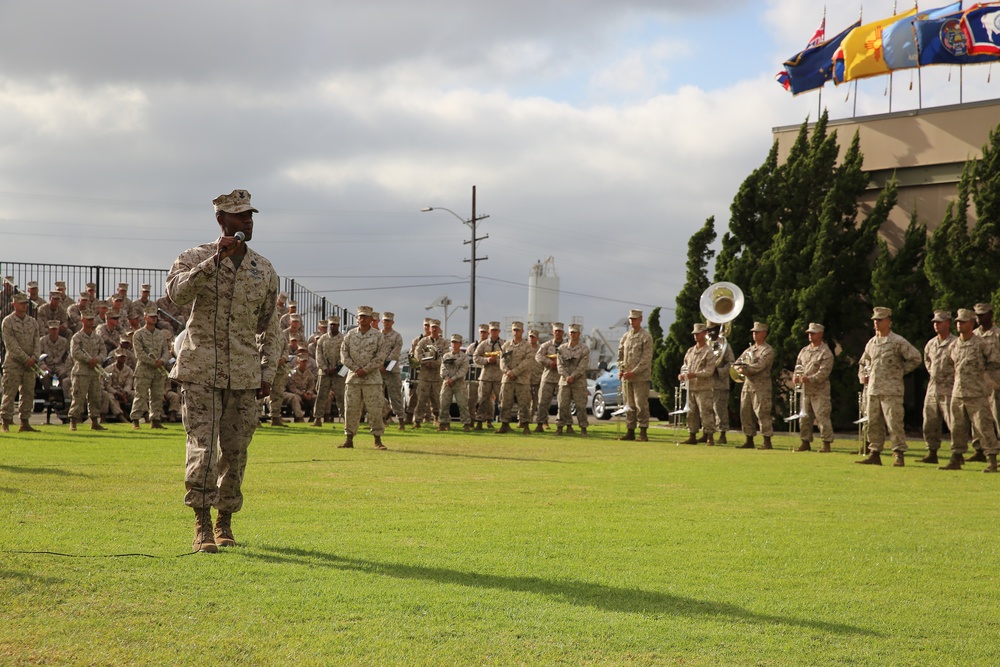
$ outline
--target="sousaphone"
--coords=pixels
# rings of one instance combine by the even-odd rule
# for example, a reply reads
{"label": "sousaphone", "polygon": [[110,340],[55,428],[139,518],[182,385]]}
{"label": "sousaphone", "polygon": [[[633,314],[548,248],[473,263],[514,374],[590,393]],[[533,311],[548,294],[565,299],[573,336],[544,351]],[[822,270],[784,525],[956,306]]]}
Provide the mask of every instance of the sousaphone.
{"label": "sousaphone", "polygon": [[716,366],[723,361],[728,345],[727,338],[731,335],[732,323],[744,308],[745,301],[744,292],[736,285],[729,282],[718,282],[708,287],[700,297],[700,313],[710,322],[721,326],[720,333],[717,339],[711,342]]}

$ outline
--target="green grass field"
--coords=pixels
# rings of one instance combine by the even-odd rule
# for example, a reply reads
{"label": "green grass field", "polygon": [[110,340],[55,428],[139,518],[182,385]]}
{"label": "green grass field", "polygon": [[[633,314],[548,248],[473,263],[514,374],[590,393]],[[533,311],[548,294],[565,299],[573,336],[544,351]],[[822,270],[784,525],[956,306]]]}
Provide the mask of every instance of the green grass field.
{"label": "green grass field", "polygon": [[616,442],[614,424],[592,428],[592,438],[387,431],[388,453],[372,450],[370,435],[358,435],[356,450],[336,450],[341,434],[297,424],[288,429],[260,428],[253,442],[244,487],[245,505],[232,524],[241,546],[218,553],[189,555],[194,513],[182,505],[184,440],[180,424],[159,432],[114,425],[107,434],[45,426],[43,433],[0,436],[0,610],[0,664],[163,665],[225,664],[356,665],[994,665],[1000,663],[997,522],[1000,475],[981,475],[981,463],[955,473],[916,463],[918,442],[903,469],[853,465],[855,441],[835,442],[836,454],[791,453],[798,440],[777,436],[775,452],[680,446],[673,432],[654,427],[650,444]]}

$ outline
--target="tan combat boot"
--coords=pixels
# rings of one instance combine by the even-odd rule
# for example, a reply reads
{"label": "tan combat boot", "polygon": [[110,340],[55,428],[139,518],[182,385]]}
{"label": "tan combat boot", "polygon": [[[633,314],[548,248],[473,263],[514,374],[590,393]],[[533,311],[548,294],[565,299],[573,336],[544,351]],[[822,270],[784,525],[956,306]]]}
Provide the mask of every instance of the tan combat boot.
{"label": "tan combat boot", "polygon": [[151,429],[161,429],[166,430],[166,428],[163,424],[161,420],[157,419],[152,419]]}
{"label": "tan combat boot", "polygon": [[99,421],[97,417],[91,417],[91,430],[103,431],[107,430]]}
{"label": "tan combat boot", "polygon": [[270,425],[280,427],[286,427],[287,429],[287,424],[285,424],[283,419],[281,418],[280,414],[275,414],[277,415],[272,415]]}
{"label": "tan combat boot", "polygon": [[494,432],[497,434],[505,434],[511,432],[510,426],[508,422],[502,422],[499,429]]}
{"label": "tan combat boot", "polygon": [[565,428],[565,433],[569,435],[575,434],[575,431],[572,425],[573,424],[567,424]]}
{"label": "tan combat boot", "polygon": [[713,434],[709,433],[706,437],[706,442],[707,446],[714,446],[715,443],[714,440]]}
{"label": "tan combat boot", "polygon": [[585,438],[589,437],[587,427],[580,427],[580,435]]}
{"label": "tan combat boot", "polygon": [[521,424],[522,432],[525,435],[530,435],[531,433],[530,423],[524,422],[526,423]]}
{"label": "tan combat boot", "polygon": [[472,427],[470,423],[465,423],[463,426],[463,432],[470,432],[472,431]]}
{"label": "tan combat boot", "polygon": [[635,441],[636,437],[634,428],[627,428],[626,434],[619,438],[620,441]]}
{"label": "tan combat boot", "polygon": [[679,444],[684,444],[693,445],[698,444],[698,440],[694,432],[689,432],[689,435],[687,439],[680,442]]}
{"label": "tan combat boot", "polygon": [[214,538],[215,542],[218,547],[233,547],[237,545],[231,528],[232,513],[228,512],[219,511],[216,520],[214,532]]}
{"label": "tan combat boot", "polygon": [[323,426],[323,422],[322,418],[318,417],[313,420],[311,425],[315,427],[321,427]]}
{"label": "tan combat boot", "polygon": [[981,462],[986,463],[988,460],[982,449],[975,450],[973,455],[965,459],[965,462]]}
{"label": "tan combat boot", "polygon": [[554,435],[558,436],[562,436],[563,434],[564,429],[563,425],[559,424],[558,424]]}
{"label": "tan combat boot", "polygon": [[985,473],[995,473],[998,471],[997,462],[997,454],[991,453],[987,454],[988,462],[988,466],[982,471]]}
{"label": "tan combat boot", "polygon": [[727,444],[727,440],[726,433],[724,431],[719,433],[718,442],[720,444]]}
{"label": "tan combat boot", "polygon": [[141,427],[140,426],[139,420],[132,420],[132,430],[135,431],[139,431]]}
{"label": "tan combat boot", "polygon": [[353,439],[354,435],[350,434],[345,434],[345,442],[338,446],[338,448],[354,448]]}
{"label": "tan combat boot", "polygon": [[830,442],[823,442],[822,447],[819,451],[821,453],[831,453],[832,451]]}
{"label": "tan combat boot", "polygon": [[794,451],[798,452],[802,452],[811,451],[811,446],[810,442],[805,440],[801,440],[801,445]]}
{"label": "tan combat boot", "polygon": [[217,553],[218,551],[213,532],[211,518],[211,507],[204,508],[194,508],[195,516],[195,532],[192,547],[195,552]]}
{"label": "tan combat boot", "polygon": [[19,432],[39,432],[39,430],[34,428],[30,425],[29,420],[21,420],[21,424],[19,428]]}
{"label": "tan combat boot", "polygon": [[481,421],[475,421],[475,426],[473,430],[479,432],[483,431],[483,422]]}
{"label": "tan combat boot", "polygon": [[70,425],[69,430],[72,431],[76,431],[77,429],[77,421],[71,417],[70,421]]}
{"label": "tan combat boot", "polygon": [[542,424],[538,423],[535,428],[534,431],[536,433],[542,433],[544,432],[544,428]]}
{"label": "tan combat boot", "polygon": [[0,432],[9,433],[9,429],[12,424],[12,419],[3,418],[0,422]]}
{"label": "tan combat boot", "polygon": [[938,457],[936,448],[931,450],[928,450],[928,454],[924,457],[916,461],[922,463],[934,464],[938,464]]}
{"label": "tan combat boot", "polygon": [[859,461],[855,461],[855,463],[863,465],[873,465],[880,466],[882,465],[881,461],[880,452],[871,450],[869,454],[866,458]]}
{"label": "tan combat boot", "polygon": [[905,467],[904,453],[902,451],[893,452],[893,467]]}
{"label": "tan combat boot", "polygon": [[755,447],[754,440],[754,436],[747,435],[745,438],[745,442],[737,447],[739,449],[754,449]]}
{"label": "tan combat boot", "polygon": [[648,431],[647,427],[639,427],[639,433],[636,439],[640,442],[648,442]]}
{"label": "tan combat boot", "polygon": [[938,467],[942,470],[961,470],[964,463],[964,459],[961,453],[952,453],[948,464]]}
{"label": "tan combat boot", "polygon": [[771,441],[771,437],[767,436],[763,436],[763,442],[760,448],[762,450],[770,450],[774,448]]}
{"label": "tan combat boot", "polygon": [[376,435],[374,438],[374,445],[375,449],[384,451],[388,448],[383,444],[381,440],[381,436]]}

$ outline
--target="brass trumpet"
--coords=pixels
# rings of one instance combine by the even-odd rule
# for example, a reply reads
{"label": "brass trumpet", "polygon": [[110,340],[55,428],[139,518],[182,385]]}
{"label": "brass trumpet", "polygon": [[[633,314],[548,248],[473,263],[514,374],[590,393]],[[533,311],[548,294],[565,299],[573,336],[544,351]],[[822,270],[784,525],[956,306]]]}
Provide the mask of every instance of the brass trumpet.
{"label": "brass trumpet", "polygon": [[[747,365],[753,361],[751,352],[751,348],[747,348],[733,364],[731,365],[729,370],[732,381],[738,383],[744,383],[746,379],[743,369]],[[751,340],[751,345],[754,343]]]}
{"label": "brass trumpet", "polygon": [[803,365],[799,364],[794,367],[793,376],[797,381],[795,390],[790,397],[790,410],[796,413],[784,419],[785,422],[793,422],[807,416],[804,398],[804,386],[800,380],[804,376],[805,370]]}
{"label": "brass trumpet", "polygon": [[40,367],[40,363],[44,363],[48,356],[47,354],[41,354],[32,366],[28,367],[33,371],[37,378],[42,379],[46,377],[50,374],[48,370],[44,370]]}

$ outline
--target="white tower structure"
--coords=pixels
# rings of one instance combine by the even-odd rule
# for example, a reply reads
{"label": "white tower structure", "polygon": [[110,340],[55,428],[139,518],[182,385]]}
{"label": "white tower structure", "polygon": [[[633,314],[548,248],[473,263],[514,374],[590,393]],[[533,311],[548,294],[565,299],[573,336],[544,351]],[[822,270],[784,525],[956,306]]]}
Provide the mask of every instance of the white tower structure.
{"label": "white tower structure", "polygon": [[529,271],[528,312],[527,319],[527,327],[536,327],[543,330],[559,319],[559,279],[554,264],[554,258],[550,256],[545,260],[536,262]]}

